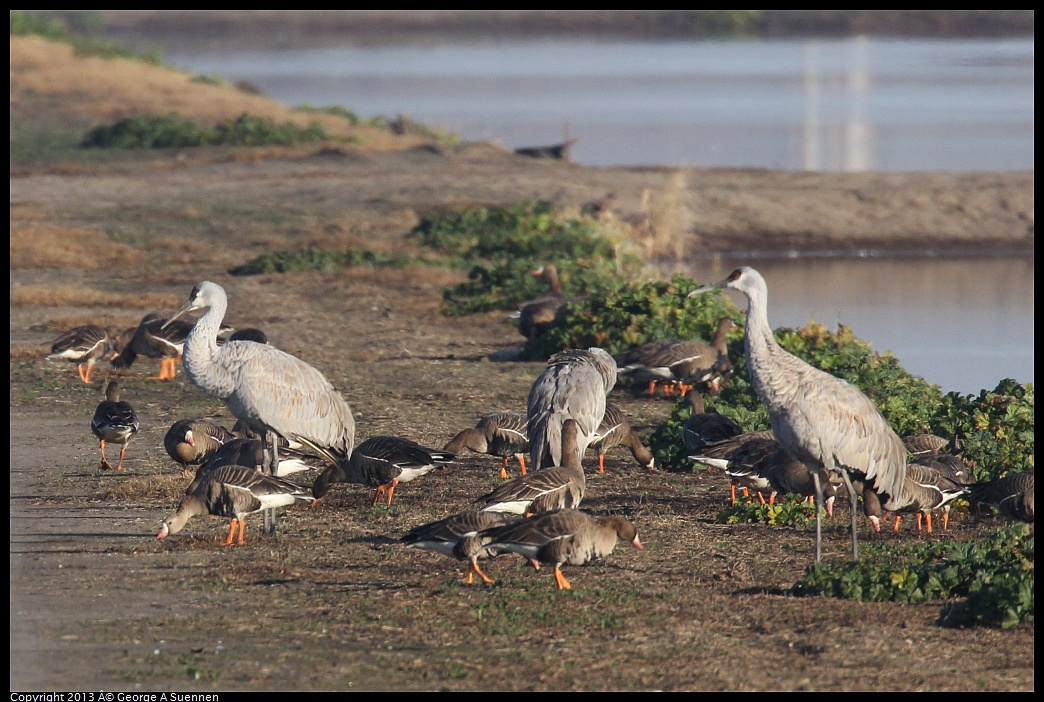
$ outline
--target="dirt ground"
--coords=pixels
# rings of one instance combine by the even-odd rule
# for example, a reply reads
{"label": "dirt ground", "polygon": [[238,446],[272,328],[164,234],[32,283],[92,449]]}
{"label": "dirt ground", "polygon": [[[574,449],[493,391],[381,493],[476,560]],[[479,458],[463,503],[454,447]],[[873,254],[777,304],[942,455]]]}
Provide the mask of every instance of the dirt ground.
{"label": "dirt ground", "polygon": [[[859,248],[1033,251],[1033,173],[923,174],[843,174],[591,168],[513,156],[493,144],[449,146],[403,140],[381,149],[340,147],[154,155],[92,163],[11,163],[10,456],[11,690],[72,691],[350,690],[1034,690],[1034,628],[948,630],[934,625],[942,603],[911,606],[790,597],[785,593],[814,558],[813,534],[806,530],[715,524],[714,517],[728,502],[728,482],[713,474],[644,473],[624,450],[609,453],[606,475],[590,474],[584,509],[625,515],[637,524],[645,551],[620,546],[605,562],[565,569],[575,590],[555,591],[551,573],[505,556],[489,563],[495,586],[463,585],[461,564],[440,555],[403,548],[397,541],[409,528],[463,510],[498,483],[498,459],[468,453],[447,469],[400,487],[391,506],[371,506],[367,489],[337,485],[322,508],[284,510],[274,538],[258,534],[259,518],[248,519],[247,545],[223,549],[224,521],[200,516],[170,539],[154,538],[188,481],[163,450],[162,438],[175,419],[202,416],[232,426],[228,410],[184,380],[149,381],[159,364],[143,358],[125,372],[100,368],[91,386],[80,382],[72,365],[46,362],[47,342],[72,325],[93,322],[122,330],[153,309],[175,309],[199,279],[219,281],[230,295],[229,322],[264,329],[273,343],[320,369],[353,407],[358,439],[387,432],[439,447],[486,412],[520,410],[543,363],[492,363],[489,356],[521,345],[522,338],[501,312],[451,319],[439,315],[440,291],[460,274],[432,269],[371,270],[232,277],[226,270],[266,251],[307,244],[410,250],[407,233],[427,208],[454,202],[497,204],[541,197],[572,208],[614,193],[621,222],[677,223],[669,244],[689,255],[724,251]],[[31,45],[12,39],[12,137],[29,122],[91,121],[90,81],[66,93],[20,88],[32,75]],[[142,424],[122,472],[98,472],[99,451],[88,424],[108,378],[119,379]],[[613,395],[646,438],[671,410],[670,400],[638,398],[617,389]],[[825,530],[827,558],[848,553],[847,510],[841,507]],[[995,523],[964,515],[937,539],[971,539]],[[864,524],[863,541],[927,538],[914,532],[872,535]],[[651,195],[674,209],[643,210]]]}

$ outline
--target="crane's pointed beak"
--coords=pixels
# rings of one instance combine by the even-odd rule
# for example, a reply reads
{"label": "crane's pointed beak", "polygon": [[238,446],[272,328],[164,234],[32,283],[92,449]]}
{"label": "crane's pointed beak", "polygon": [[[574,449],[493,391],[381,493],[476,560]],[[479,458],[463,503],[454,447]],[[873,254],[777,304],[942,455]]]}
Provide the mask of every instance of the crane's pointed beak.
{"label": "crane's pointed beak", "polygon": [[189,299],[186,303],[181,306],[178,311],[173,314],[160,328],[161,330],[165,329],[178,318],[191,310],[196,309],[195,304],[193,299]]}
{"label": "crane's pointed beak", "polygon": [[687,297],[691,297],[698,294],[702,294],[708,292],[719,289],[723,289],[728,281],[724,280],[717,283],[705,285],[688,293]]}

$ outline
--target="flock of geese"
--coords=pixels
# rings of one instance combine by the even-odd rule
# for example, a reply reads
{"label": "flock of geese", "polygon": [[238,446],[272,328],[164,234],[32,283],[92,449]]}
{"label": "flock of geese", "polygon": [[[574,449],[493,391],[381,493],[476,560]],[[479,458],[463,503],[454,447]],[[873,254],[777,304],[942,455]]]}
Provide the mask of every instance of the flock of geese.
{"label": "flock of geese", "polygon": [[[264,512],[266,533],[275,531],[275,509],[299,502],[316,504],[336,482],[373,487],[373,501],[391,504],[396,488],[448,465],[465,449],[501,458],[501,485],[475,500],[473,509],[410,530],[402,540],[408,546],[434,550],[468,563],[465,581],[492,582],[478,561],[513,551],[538,566],[551,565],[559,589],[571,587],[560,568],[609,555],[620,538],[642,549],[635,525],[626,519],[578,511],[587,487],[582,458],[589,447],[599,452],[598,471],[604,471],[604,451],[616,446],[628,447],[638,464],[653,471],[655,461],[619,408],[606,399],[620,375],[684,394],[693,411],[682,432],[691,460],[722,469],[736,487],[772,502],[778,494],[795,493],[816,500],[816,559],[821,559],[821,512],[831,513],[837,491],[846,490],[851,502],[852,559],[858,560],[857,497],[862,496],[864,513],[877,530],[885,511],[895,515],[914,514],[932,530],[931,513],[943,509],[945,530],[949,504],[958,497],[996,505],[1007,518],[1033,522],[1033,473],[1024,473],[973,485],[961,460],[942,452],[941,439],[924,435],[900,439],[867,396],[847,382],[815,368],[779,347],[767,320],[767,284],[755,269],[741,266],[718,284],[697,289],[691,296],[727,287],[746,295],[748,307],[744,350],[754,390],[769,411],[771,431],[746,432],[722,415],[706,412],[697,385],[715,392],[730,373],[724,335],[736,324],[730,319],[721,319],[714,341],[646,345],[615,358],[602,349],[567,350],[554,355],[531,387],[526,412],[489,414],[436,450],[396,436],[375,436],[355,445],[355,422],[348,404],[317,369],[272,345],[256,329],[239,338],[222,325],[228,300],[222,287],[207,280],[196,285],[184,305],[170,318],[146,316],[120,349],[98,326],[79,327],[55,340],[50,357],[76,362],[81,380],[89,382],[93,366],[101,359],[126,366],[139,354],[162,359],[158,379],[174,378],[179,357],[189,380],[201,390],[224,401],[237,423],[231,431],[205,420],[178,420],[163,441],[168,453],[186,472],[199,466],[175,513],[163,522],[158,538],[178,533],[192,516],[212,515],[231,519],[224,545],[243,544],[246,515]],[[117,470],[121,470],[128,443],[139,427],[132,407],[120,398],[119,384],[111,381],[91,423],[102,452],[101,468],[108,469],[106,443],[122,445]],[[284,477],[317,465],[326,464],[309,490]],[[514,457],[521,473],[510,479],[507,468]],[[180,320],[186,313],[202,311],[193,325]]]}

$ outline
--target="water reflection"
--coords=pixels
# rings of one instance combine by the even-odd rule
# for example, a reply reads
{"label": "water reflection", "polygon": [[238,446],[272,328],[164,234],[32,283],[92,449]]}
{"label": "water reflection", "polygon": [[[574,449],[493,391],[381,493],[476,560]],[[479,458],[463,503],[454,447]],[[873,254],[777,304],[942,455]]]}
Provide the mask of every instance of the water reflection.
{"label": "water reflection", "polygon": [[[982,388],[993,389],[999,380],[1009,377],[1024,383],[1033,382],[1033,306],[1034,266],[1032,258],[910,258],[710,259],[684,265],[683,271],[703,282],[719,281],[738,265],[753,265],[764,275],[769,287],[769,321],[772,326],[800,327],[814,320],[835,331],[839,323],[849,326],[857,336],[869,342],[877,352],[892,351],[907,370],[941,386],[944,392],[978,393]],[[746,302],[738,293],[726,292],[742,310]]]}

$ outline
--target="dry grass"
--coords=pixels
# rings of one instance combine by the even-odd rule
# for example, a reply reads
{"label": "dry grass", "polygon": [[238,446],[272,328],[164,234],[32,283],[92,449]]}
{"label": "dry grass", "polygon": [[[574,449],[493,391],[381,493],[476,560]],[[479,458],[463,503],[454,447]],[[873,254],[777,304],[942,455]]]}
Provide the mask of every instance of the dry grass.
{"label": "dry grass", "polygon": [[23,95],[44,96],[81,94],[85,85],[91,86],[91,99],[69,103],[79,117],[100,123],[143,114],[164,115],[174,113],[187,116],[204,124],[233,120],[246,113],[278,122],[291,122],[305,128],[312,122],[319,122],[333,138],[357,140],[359,150],[409,148],[429,141],[417,136],[393,134],[390,130],[352,124],[340,117],[303,112],[260,95],[247,94],[230,86],[194,82],[192,74],[167,67],[149,65],[137,60],[76,56],[70,46],[31,36],[12,36],[10,43],[11,109],[16,111]]}
{"label": "dry grass", "polygon": [[43,358],[49,353],[49,349],[39,346],[15,345],[10,345],[10,362],[18,362]]}
{"label": "dry grass", "polygon": [[99,269],[111,266],[115,260],[128,265],[139,264],[145,256],[141,252],[128,246],[111,241],[104,233],[94,230],[43,224],[31,224],[12,228],[10,239],[10,268],[62,268]]}
{"label": "dry grass", "polygon": [[10,307],[33,307],[91,306],[110,307],[126,309],[167,309],[174,311],[183,301],[183,297],[172,294],[147,292],[139,295],[101,292],[93,289],[74,286],[46,287],[35,286],[22,286],[11,290]]}
{"label": "dry grass", "polygon": [[192,477],[185,477],[180,470],[167,474],[128,477],[111,486],[99,491],[96,496],[97,499],[114,502],[136,502],[145,501],[156,504],[176,504]]}
{"label": "dry grass", "polygon": [[648,188],[643,192],[640,207],[644,220],[635,227],[634,235],[641,246],[646,260],[670,258],[681,260],[688,258],[697,242],[692,235],[694,220],[691,210],[686,205],[685,196],[689,188],[687,174],[682,171],[676,171],[667,178],[662,191],[655,193]]}

